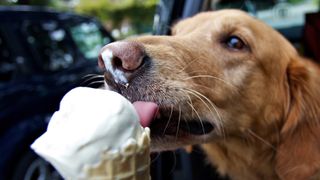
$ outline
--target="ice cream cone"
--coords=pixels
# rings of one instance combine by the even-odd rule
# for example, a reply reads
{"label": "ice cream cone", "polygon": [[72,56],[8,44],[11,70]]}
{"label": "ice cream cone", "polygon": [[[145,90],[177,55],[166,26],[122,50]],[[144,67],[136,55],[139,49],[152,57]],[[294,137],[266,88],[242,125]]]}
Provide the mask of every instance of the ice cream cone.
{"label": "ice cream cone", "polygon": [[84,174],[87,174],[85,179],[92,180],[151,180],[150,173],[150,130],[146,127],[144,132],[138,141],[132,139],[127,142],[119,151],[106,151],[101,154],[101,159],[99,163],[94,165],[86,165],[84,168]]}
{"label": "ice cream cone", "polygon": [[49,123],[47,131],[34,142],[31,146],[34,151],[52,164],[66,180],[146,180],[150,179],[149,171],[150,159],[149,155],[150,137],[150,132],[149,128],[143,128],[140,123],[140,118],[133,104],[121,95],[115,92],[104,90],[80,87],[72,90],[65,95],[61,101],[59,110],[54,113]]}

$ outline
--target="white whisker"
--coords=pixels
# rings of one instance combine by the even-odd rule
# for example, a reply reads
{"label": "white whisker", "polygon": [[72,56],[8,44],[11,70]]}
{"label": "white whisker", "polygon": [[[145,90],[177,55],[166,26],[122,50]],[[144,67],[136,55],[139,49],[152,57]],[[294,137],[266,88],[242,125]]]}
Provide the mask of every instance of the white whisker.
{"label": "white whisker", "polygon": [[90,83],[86,86],[96,85],[94,84],[99,84],[104,85],[104,82],[106,81],[95,81]]}
{"label": "white whisker", "polygon": [[164,131],[162,135],[164,135],[170,123],[173,112],[173,105],[171,105],[171,110],[168,121],[167,121]]}
{"label": "white whisker", "polygon": [[197,111],[193,106],[192,104],[188,103],[189,105],[192,109],[192,112],[193,110],[196,114],[200,122],[202,127],[203,135],[206,134],[205,132],[203,123],[201,118],[200,117],[199,113]]}
{"label": "white whisker", "polygon": [[182,72],[187,68],[193,63],[197,61],[197,59],[194,59],[194,60],[188,63],[188,64],[178,71],[178,73],[181,73]]}
{"label": "white whisker", "polygon": [[97,74],[88,74],[84,76],[83,75],[82,79],[89,78],[98,78],[96,77],[100,78],[103,78],[104,76],[105,75]]}
{"label": "white whisker", "polygon": [[177,126],[176,139],[177,140],[180,126],[181,116],[181,108],[179,105],[179,111],[178,122]]}
{"label": "white whisker", "polygon": [[214,113],[213,112],[207,103],[198,95],[192,92],[185,90],[182,90],[187,92],[185,93],[189,93],[199,99],[207,108],[211,113],[213,117],[214,115]]}
{"label": "white whisker", "polygon": [[275,151],[277,151],[276,147],[274,146],[269,142],[265,140],[261,137],[259,136],[251,130],[249,129],[247,129],[247,132],[252,135],[252,136],[256,138],[265,144],[270,147]]}
{"label": "white whisker", "polygon": [[224,134],[224,132],[222,124],[222,119],[216,107],[212,101],[210,100],[205,96],[197,91],[190,89],[184,89],[188,92],[194,95],[200,99],[209,110],[214,117],[214,114],[208,104],[203,101],[205,100],[209,103],[216,113],[219,121],[217,123],[218,127],[218,131],[221,130],[221,133]]}

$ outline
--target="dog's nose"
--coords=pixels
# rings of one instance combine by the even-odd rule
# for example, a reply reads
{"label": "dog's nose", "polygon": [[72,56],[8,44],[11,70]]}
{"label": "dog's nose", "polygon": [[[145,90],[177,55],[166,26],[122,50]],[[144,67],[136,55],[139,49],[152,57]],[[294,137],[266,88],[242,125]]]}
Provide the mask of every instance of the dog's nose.
{"label": "dog's nose", "polygon": [[128,83],[131,78],[132,74],[139,69],[143,62],[143,59],[145,55],[144,50],[142,45],[136,42],[126,41],[121,41],[117,42],[111,43],[102,48],[98,60],[99,67],[111,73],[113,77],[116,82],[124,83]]}

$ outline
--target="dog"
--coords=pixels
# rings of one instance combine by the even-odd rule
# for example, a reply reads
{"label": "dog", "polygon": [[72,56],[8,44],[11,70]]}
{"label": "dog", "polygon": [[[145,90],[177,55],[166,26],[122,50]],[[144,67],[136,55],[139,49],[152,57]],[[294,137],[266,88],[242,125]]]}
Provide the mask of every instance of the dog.
{"label": "dog", "polygon": [[152,151],[169,150],[188,145],[200,144],[206,154],[208,159],[221,175],[225,175],[233,179],[283,179],[287,180],[300,179],[320,179],[320,74],[319,67],[311,61],[300,56],[296,50],[284,37],[267,25],[239,10],[221,10],[213,12],[204,12],[179,22],[172,28],[172,36],[141,36],[109,44],[102,48],[99,57],[99,65],[104,71],[105,82],[109,88],[120,93],[133,102],[140,102],[140,108],[145,101],[145,110],[146,114],[143,123],[151,128]]}

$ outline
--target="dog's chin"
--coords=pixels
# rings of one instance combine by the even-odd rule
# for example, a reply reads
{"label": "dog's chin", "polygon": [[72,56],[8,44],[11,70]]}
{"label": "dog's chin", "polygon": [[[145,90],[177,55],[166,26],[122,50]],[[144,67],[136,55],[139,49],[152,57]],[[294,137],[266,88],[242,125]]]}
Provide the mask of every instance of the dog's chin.
{"label": "dog's chin", "polygon": [[165,119],[159,118],[153,120],[150,126],[151,134],[151,151],[155,152],[160,151],[174,150],[184,146],[191,145],[206,143],[213,136],[214,132],[214,125],[208,121],[196,119],[197,120],[183,120],[172,117],[171,119],[163,118]]}
{"label": "dog's chin", "polygon": [[211,133],[203,135],[190,135],[182,137],[177,137],[168,135],[162,136],[156,136],[152,135],[151,138],[151,151],[153,152],[170,151],[185,147],[191,145],[195,145],[207,143],[213,139],[215,139],[212,137],[215,137],[214,132]]}

